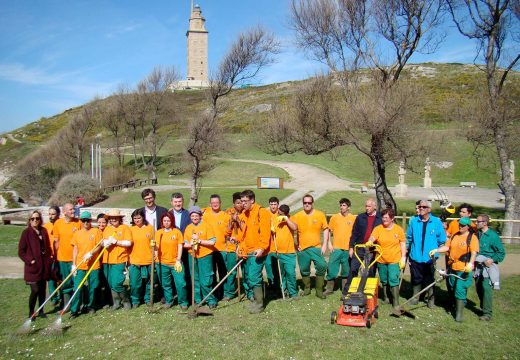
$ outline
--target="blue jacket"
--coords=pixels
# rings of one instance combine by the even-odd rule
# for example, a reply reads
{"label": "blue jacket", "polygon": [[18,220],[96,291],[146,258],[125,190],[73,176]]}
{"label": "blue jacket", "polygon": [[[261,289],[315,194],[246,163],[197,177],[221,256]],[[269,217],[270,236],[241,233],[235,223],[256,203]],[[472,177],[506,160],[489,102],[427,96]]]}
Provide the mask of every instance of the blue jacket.
{"label": "blue jacket", "polygon": [[423,222],[419,216],[415,216],[410,219],[410,223],[407,230],[407,247],[410,259],[420,263],[427,263],[431,262],[429,255],[430,251],[437,248],[446,242],[446,233],[440,220],[440,219],[431,214],[426,226],[426,233],[424,239],[424,244],[422,239],[423,231]]}
{"label": "blue jacket", "polygon": [[[180,230],[183,235],[184,233],[184,231],[187,226],[191,223],[191,220],[189,216],[189,211],[183,208],[182,210],[181,208],[181,221],[179,230]],[[174,211],[175,210],[171,209],[171,213],[174,217]]]}

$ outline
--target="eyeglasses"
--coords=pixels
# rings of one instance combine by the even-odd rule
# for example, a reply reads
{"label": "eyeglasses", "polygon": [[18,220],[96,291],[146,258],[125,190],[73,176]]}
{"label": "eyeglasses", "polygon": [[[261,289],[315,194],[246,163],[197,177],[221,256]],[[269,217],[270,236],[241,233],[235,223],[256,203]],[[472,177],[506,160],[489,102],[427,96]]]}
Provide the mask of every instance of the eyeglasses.
{"label": "eyeglasses", "polygon": [[430,207],[426,206],[419,206],[416,208],[421,209],[427,209]]}
{"label": "eyeglasses", "polygon": [[155,199],[152,197],[146,197],[142,200],[147,201],[152,201]]}
{"label": "eyeglasses", "polygon": [[475,222],[480,223],[486,223],[486,221],[482,220],[478,220]]}
{"label": "eyeglasses", "polygon": [[303,202],[304,205],[311,205],[314,203],[312,202]]}
{"label": "eyeglasses", "polygon": [[42,219],[39,217],[31,217],[30,220],[33,221],[39,221]]}

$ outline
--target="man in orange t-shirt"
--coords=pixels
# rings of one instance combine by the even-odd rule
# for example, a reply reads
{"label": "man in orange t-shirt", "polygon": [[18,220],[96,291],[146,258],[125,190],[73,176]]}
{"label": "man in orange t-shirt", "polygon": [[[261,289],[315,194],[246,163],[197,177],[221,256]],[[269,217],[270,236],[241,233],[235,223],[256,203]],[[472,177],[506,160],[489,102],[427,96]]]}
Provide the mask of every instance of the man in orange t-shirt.
{"label": "man in orange t-shirt", "polygon": [[[310,272],[310,266],[313,261],[316,274],[316,297],[324,299],[323,291],[324,283],[324,276],[327,269],[327,264],[324,257],[326,251],[329,238],[329,230],[326,218],[324,213],[318,210],[313,208],[314,199],[309,193],[303,197],[303,209],[291,218],[298,226],[297,238],[298,261],[304,287],[304,295],[309,295],[311,291]],[[323,243],[321,243],[321,233],[323,230]]]}
{"label": "man in orange t-shirt", "polygon": [[329,223],[329,228],[333,235],[328,242],[329,258],[327,272],[325,279],[327,281],[326,288],[324,295],[328,296],[334,293],[334,287],[336,278],[341,269],[340,273],[342,285],[341,290],[346,283],[349,272],[349,244],[352,231],[356,216],[350,213],[351,201],[346,198],[339,199],[340,212],[331,216]]}
{"label": "man in orange t-shirt", "polygon": [[[50,206],[48,212],[49,221],[42,226],[47,230],[49,242],[49,246],[51,250],[54,257],[55,257],[54,235],[53,234],[54,223],[60,218],[60,214],[61,212],[59,206]],[[56,281],[52,279],[48,281],[49,293],[53,293],[56,289],[57,285]],[[60,303],[60,295],[58,291],[51,300],[54,306],[58,306]],[[52,268],[57,274],[59,271],[59,267],[57,262],[52,263]]]}
{"label": "man in orange t-shirt", "polygon": [[[76,218],[74,218],[74,206],[68,203],[63,206],[63,213],[64,217],[59,219],[54,223],[53,232],[55,252],[57,256],[61,279],[66,278],[71,273],[73,256],[72,251],[71,240],[75,232],[81,229],[81,222]],[[70,279],[63,284],[61,290],[63,297],[63,304],[67,304],[73,292],[73,283],[72,279]]]}
{"label": "man in orange t-shirt", "polygon": [[[71,241],[73,248],[73,259],[72,272],[75,273],[74,278],[74,291],[76,291],[89,270],[92,269],[86,282],[88,282],[88,302],[85,309],[90,313],[95,313],[95,297],[96,291],[100,284],[100,279],[99,274],[100,264],[99,260],[95,261],[97,254],[102,247],[100,243],[102,239],[102,234],[100,230],[92,227],[92,217],[90,212],[85,211],[80,214],[80,219],[83,228],[75,232]],[[83,297],[83,287],[79,294],[76,295],[71,305],[71,317],[75,317],[79,315]]]}
{"label": "man in orange t-shirt", "polygon": [[116,310],[120,308],[121,302],[124,309],[131,309],[131,305],[127,289],[124,284],[126,265],[129,259],[129,254],[132,243],[132,236],[130,228],[122,222],[124,216],[116,209],[111,209],[106,215],[109,224],[103,232],[103,246],[108,250],[104,253],[103,260],[103,271],[111,289],[113,305],[111,310]]}

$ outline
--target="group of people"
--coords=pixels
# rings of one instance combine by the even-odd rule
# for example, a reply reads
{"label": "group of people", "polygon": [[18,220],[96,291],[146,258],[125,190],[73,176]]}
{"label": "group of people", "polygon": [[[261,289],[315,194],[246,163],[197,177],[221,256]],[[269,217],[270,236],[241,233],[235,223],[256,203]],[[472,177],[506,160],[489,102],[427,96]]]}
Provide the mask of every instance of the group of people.
{"label": "group of people", "polygon": [[[210,195],[208,208],[193,206],[186,210],[182,193],[171,194],[171,209],[157,206],[153,189],[145,189],[141,193],[145,206],[132,212],[130,226],[123,224],[124,215],[115,209],[94,218],[85,210],[76,219],[73,204],[64,204],[62,218],[58,207],[49,207],[49,222],[43,225],[41,212],[33,211],[19,242],[19,256],[25,262],[24,279],[31,288],[29,300],[29,316],[33,317],[37,299],[42,303],[45,299],[47,280],[51,294],[58,284],[61,288],[52,300],[55,306],[70,306],[71,317],[77,316],[82,312],[93,312],[105,303],[110,304],[112,309],[129,309],[159,301],[168,309],[176,303],[184,311],[191,304],[205,304],[214,309],[220,301],[230,301],[243,289],[251,313],[260,313],[265,309],[263,271],[267,276],[268,288],[272,295],[294,300],[311,293],[311,262],[315,271],[315,296],[323,299],[334,292],[337,278],[341,279],[342,294],[346,296],[352,280],[360,272],[360,259],[371,259],[376,243],[382,254],[377,259],[377,265],[366,269],[372,277],[378,272],[382,289],[380,299],[399,308],[400,281],[407,263],[410,267],[413,294],[418,295],[421,289],[435,282],[436,261],[440,253],[446,253],[447,269],[452,276],[448,276],[448,289],[455,305],[455,319],[461,322],[468,289],[475,280],[483,314],[479,319],[490,320],[492,316],[492,291],[500,287],[497,264],[504,259],[505,253],[499,237],[489,226],[489,215],[479,215],[475,226],[470,220],[472,209],[467,203],[460,206],[461,218],[446,225],[431,213],[431,203],[426,200],[417,201],[416,216],[411,218],[406,232],[396,223],[394,209],[378,211],[376,202],[372,198],[365,201],[365,211],[357,216],[350,213],[351,201],[345,198],[339,199],[339,212],[328,221],[324,213],[314,207],[314,199],[309,193],[302,198],[302,211],[290,216],[290,208],[275,197],[269,198],[269,207],[262,207],[256,201],[254,192],[250,190],[233,193],[233,206],[225,211],[221,207],[220,195]],[[435,291],[431,286],[424,299],[429,307],[434,307]],[[88,291],[70,299],[84,280],[88,283]],[[299,267],[303,288],[299,291],[296,279],[296,261]],[[214,288],[218,281],[223,285],[218,290]],[[129,287],[124,284],[128,272]],[[91,226],[95,219],[98,227]],[[150,288],[154,284],[152,299]],[[46,316],[42,309],[38,315]]]}

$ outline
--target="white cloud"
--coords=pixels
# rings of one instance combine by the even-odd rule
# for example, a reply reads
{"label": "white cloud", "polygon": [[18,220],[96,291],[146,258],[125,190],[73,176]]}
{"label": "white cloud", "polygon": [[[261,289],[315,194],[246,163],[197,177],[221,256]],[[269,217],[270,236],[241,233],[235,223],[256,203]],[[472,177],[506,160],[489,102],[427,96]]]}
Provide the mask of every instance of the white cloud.
{"label": "white cloud", "polygon": [[58,83],[64,78],[65,74],[51,74],[42,69],[36,67],[34,68],[27,67],[21,64],[16,63],[0,64],[0,79],[1,79],[32,85],[50,85]]}

